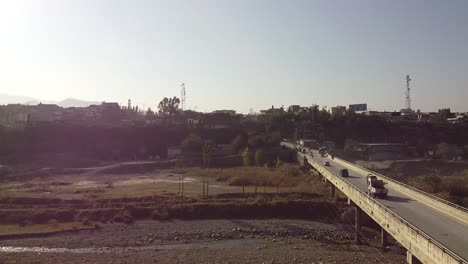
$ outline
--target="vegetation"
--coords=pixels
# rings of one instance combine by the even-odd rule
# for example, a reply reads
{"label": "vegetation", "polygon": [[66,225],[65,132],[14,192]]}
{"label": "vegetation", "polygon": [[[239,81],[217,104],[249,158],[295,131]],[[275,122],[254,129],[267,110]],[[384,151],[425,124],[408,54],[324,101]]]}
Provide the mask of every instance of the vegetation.
{"label": "vegetation", "polygon": [[169,98],[165,97],[160,101],[158,105],[159,113],[164,116],[164,120],[166,123],[168,119],[170,124],[172,117],[173,117],[178,113],[179,109],[180,99],[174,96],[173,98]]}
{"label": "vegetation", "polygon": [[258,166],[262,166],[263,164],[263,150],[260,148],[258,148],[255,153],[255,164]]}
{"label": "vegetation", "polygon": [[202,138],[196,134],[192,134],[194,133],[190,134],[182,141],[181,146],[184,151],[193,152],[200,152],[202,149],[204,143],[203,142]]}
{"label": "vegetation", "polygon": [[428,160],[424,161],[402,162],[395,162],[384,169],[378,169],[374,168],[374,170],[426,192],[431,193],[444,199],[466,207],[468,206],[468,165],[461,163],[448,162],[436,160]]}
{"label": "vegetation", "polygon": [[247,147],[246,146],[242,153],[242,156],[243,164],[245,167],[250,166],[250,157],[249,148]]}
{"label": "vegetation", "polygon": [[237,151],[239,151],[247,147],[247,136],[246,136],[243,134],[239,134],[233,139],[232,144],[233,148]]}

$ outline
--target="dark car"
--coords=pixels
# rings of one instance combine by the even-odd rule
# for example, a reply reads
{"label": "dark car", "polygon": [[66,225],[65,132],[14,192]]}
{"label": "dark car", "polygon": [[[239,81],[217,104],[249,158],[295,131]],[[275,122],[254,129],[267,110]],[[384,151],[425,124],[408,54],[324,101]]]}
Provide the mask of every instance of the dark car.
{"label": "dark car", "polygon": [[349,177],[349,173],[347,169],[341,169],[340,171],[340,175],[343,177]]}

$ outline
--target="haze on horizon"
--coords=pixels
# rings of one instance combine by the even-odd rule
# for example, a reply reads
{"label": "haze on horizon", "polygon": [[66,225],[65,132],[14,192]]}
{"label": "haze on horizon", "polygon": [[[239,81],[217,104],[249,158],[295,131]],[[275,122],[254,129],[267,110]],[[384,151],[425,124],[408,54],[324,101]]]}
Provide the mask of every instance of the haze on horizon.
{"label": "haze on horizon", "polygon": [[272,106],[309,105],[316,104],[329,106],[368,103],[371,110],[398,110],[404,107],[405,75],[412,75],[412,106],[425,112],[448,107],[455,111],[468,111],[466,100],[468,96],[468,1],[402,0],[389,1],[355,0],[281,1],[277,0],[233,1],[204,0],[199,1],[47,0],[5,0],[0,3],[0,93],[28,96],[44,100],[57,101],[72,97],[84,100],[125,102],[129,97],[137,105],[155,108],[163,96],[180,96],[180,84],[185,81],[187,89],[187,105],[198,110],[233,109],[246,113],[252,108],[256,111]]}

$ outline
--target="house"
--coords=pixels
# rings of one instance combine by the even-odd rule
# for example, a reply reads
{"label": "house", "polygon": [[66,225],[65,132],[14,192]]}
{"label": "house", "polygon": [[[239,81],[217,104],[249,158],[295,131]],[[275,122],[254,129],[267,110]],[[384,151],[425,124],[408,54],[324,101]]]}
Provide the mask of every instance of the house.
{"label": "house", "polygon": [[279,114],[284,113],[284,108],[283,106],[279,108],[274,108],[273,104],[272,107],[270,109],[264,110],[260,110],[260,113],[263,114],[268,115]]}
{"label": "house", "polygon": [[232,115],[229,113],[218,113],[212,112],[214,113],[210,113],[203,115],[202,123],[204,128],[212,128],[216,129],[229,128],[238,127],[240,124],[240,115]]}

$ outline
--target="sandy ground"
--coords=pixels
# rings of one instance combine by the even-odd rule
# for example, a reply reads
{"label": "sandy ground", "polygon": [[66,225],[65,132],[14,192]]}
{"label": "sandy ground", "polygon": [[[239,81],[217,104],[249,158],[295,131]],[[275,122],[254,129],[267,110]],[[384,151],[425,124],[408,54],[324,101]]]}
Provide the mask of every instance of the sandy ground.
{"label": "sandy ground", "polygon": [[380,248],[376,234],[370,231],[364,231],[366,236],[370,238],[365,245],[355,246],[352,240],[352,227],[327,224],[302,220],[271,220],[222,220],[174,221],[161,222],[153,221],[139,221],[131,225],[117,224],[104,225],[100,229],[59,234],[45,237],[4,240],[0,241],[0,263],[199,263],[395,263],[405,263],[406,259],[404,251]]}

